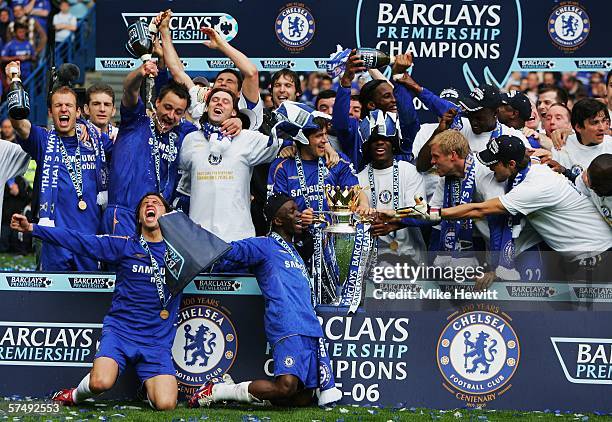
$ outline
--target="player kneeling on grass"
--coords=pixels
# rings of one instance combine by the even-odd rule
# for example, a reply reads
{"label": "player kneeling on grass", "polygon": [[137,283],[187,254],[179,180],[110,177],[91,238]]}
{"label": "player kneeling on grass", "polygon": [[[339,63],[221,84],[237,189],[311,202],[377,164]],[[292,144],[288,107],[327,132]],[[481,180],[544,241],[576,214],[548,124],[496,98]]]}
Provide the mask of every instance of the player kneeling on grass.
{"label": "player kneeling on grass", "polygon": [[244,268],[245,262],[255,275],[265,300],[265,310],[264,319],[266,336],[273,349],[275,381],[257,380],[235,384],[227,374],[223,380],[213,380],[203,385],[189,400],[189,407],[207,406],[214,402],[229,400],[260,403],[265,401],[284,406],[306,406],[312,404],[314,390],[319,389],[318,405],[323,405],[338,401],[342,394],[335,386],[329,359],[323,337],[322,329],[312,304],[310,281],[304,262],[293,243],[294,236],[303,232],[301,214],[295,202],[287,195],[280,193],[270,197],[265,209],[266,219],[271,222],[271,233],[266,237],[256,237],[230,243],[232,248],[215,267],[213,271],[230,271],[236,268]]}
{"label": "player kneeling on grass", "polygon": [[144,196],[139,202],[136,215],[137,231],[136,236],[86,235],[73,230],[55,227],[46,227],[29,223],[25,216],[17,214],[12,216],[11,228],[21,232],[29,232],[46,242],[59,245],[77,254],[116,264],[117,268],[116,284],[110,309],[104,319],[101,339],[92,369],[76,388],[60,390],[52,396],[53,400],[68,405],[74,405],[90,397],[110,389],[128,363],[134,365],[138,376],[145,386],[151,406],[158,410],[170,410],[176,407],[178,390],[172,358],[171,348],[176,330],[176,322],[180,295],[172,297],[165,286],[164,276],[165,272],[164,256],[166,248],[157,219],[170,210],[168,203],[156,192]]}

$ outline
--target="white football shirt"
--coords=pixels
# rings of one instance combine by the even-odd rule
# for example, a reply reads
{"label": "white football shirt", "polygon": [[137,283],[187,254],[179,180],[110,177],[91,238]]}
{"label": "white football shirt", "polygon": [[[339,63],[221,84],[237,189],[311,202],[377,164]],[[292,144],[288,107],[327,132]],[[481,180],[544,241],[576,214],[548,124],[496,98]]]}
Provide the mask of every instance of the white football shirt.
{"label": "white football shirt", "polygon": [[[417,227],[408,227],[379,238],[379,254],[385,253],[399,255],[410,256],[418,263],[425,262],[426,246],[421,233]],[[414,165],[404,161],[398,161],[399,181],[399,191],[398,202],[400,207],[415,206],[415,195],[425,198],[423,178]],[[385,169],[373,169],[375,189],[377,199],[376,208],[383,209],[393,209],[393,166]],[[369,206],[373,206],[368,173],[369,165],[357,175],[360,184],[363,188],[368,198]],[[395,240],[399,246],[395,251],[390,249],[389,244]]]}
{"label": "white football shirt", "polygon": [[228,149],[223,152],[221,161],[217,163],[211,156],[209,142],[201,131],[192,132],[186,136],[180,151],[179,169],[183,174],[180,184],[182,193],[191,195],[190,211],[189,215],[191,219],[227,242],[256,236],[250,213],[251,196],[250,191],[250,183],[253,167],[259,164],[273,161],[279,150],[282,141],[275,141],[268,145],[269,137],[258,132],[243,129],[232,141]]}
{"label": "white football shirt", "polygon": [[555,172],[545,165],[532,165],[523,182],[506,194],[500,197],[500,201],[509,213],[513,215],[520,213],[527,216],[531,225],[551,248],[575,260],[593,256],[612,247],[612,231],[600,216],[592,202],[578,191],[574,185],[562,175]]}

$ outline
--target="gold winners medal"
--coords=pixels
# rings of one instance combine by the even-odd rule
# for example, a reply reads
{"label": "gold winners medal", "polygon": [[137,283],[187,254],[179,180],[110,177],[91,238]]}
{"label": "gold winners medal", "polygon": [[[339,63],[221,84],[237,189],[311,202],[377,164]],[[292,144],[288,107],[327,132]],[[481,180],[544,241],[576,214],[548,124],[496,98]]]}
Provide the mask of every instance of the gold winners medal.
{"label": "gold winners medal", "polygon": [[85,211],[87,207],[87,203],[82,199],[78,201],[78,207],[81,211]]}
{"label": "gold winners medal", "polygon": [[170,314],[169,313],[166,309],[162,309],[160,312],[160,317],[164,320],[168,319]]}
{"label": "gold winners medal", "polygon": [[393,251],[397,251],[399,246],[397,240],[392,240],[389,244],[390,249]]}

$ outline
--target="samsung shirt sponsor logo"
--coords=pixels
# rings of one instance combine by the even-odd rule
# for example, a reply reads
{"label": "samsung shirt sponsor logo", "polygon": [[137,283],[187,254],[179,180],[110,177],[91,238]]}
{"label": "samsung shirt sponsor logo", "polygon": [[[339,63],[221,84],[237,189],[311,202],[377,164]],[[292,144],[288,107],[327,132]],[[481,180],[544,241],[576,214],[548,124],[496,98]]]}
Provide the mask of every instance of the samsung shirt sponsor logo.
{"label": "samsung shirt sponsor logo", "polygon": [[39,288],[46,288],[51,287],[53,283],[51,278],[42,276],[6,276],[7,282],[10,287],[16,287]]}
{"label": "samsung shirt sponsor logo", "polygon": [[102,324],[62,323],[28,322],[0,322],[0,365],[56,366],[90,366],[97,347],[96,340],[100,335]]}
{"label": "samsung shirt sponsor logo", "polygon": [[550,337],[551,341],[559,362],[566,378],[570,383],[579,384],[612,384],[612,339],[597,338]]}

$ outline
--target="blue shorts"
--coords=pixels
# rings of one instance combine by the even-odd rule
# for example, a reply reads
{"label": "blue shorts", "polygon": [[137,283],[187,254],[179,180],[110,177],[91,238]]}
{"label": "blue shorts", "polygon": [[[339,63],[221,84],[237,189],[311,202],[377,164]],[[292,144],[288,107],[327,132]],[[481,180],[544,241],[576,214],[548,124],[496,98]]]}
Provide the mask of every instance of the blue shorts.
{"label": "blue shorts", "polygon": [[98,350],[94,358],[105,357],[113,359],[119,365],[119,375],[123,372],[127,364],[133,365],[141,382],[158,375],[170,375],[174,376],[176,372],[173,363],[171,349],[162,347],[158,345],[152,347],[139,344],[108,330],[103,330]]}
{"label": "blue shorts", "polygon": [[104,212],[102,220],[102,233],[119,236],[134,236],[136,232],[135,214],[135,210],[130,210],[124,207],[115,205],[109,205]]}
{"label": "blue shorts", "polygon": [[318,387],[319,383],[318,376],[319,372],[318,363],[318,338],[298,335],[294,335],[280,340],[275,344],[273,349],[274,371],[274,376],[277,377],[283,375],[294,375],[302,382],[305,388],[309,389]]}

